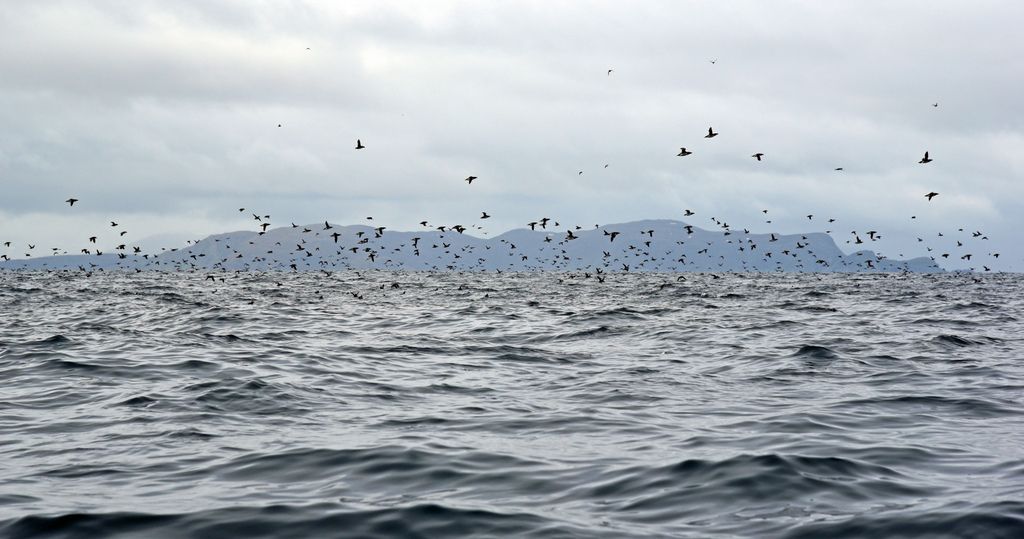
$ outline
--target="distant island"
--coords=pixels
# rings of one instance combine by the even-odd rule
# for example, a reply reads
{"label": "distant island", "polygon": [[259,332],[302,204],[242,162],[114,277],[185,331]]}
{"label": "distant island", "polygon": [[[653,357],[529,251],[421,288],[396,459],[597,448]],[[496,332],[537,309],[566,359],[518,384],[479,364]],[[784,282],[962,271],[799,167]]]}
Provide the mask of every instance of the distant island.
{"label": "distant island", "polygon": [[880,256],[867,249],[845,255],[828,234],[819,232],[802,234],[756,234],[733,230],[709,231],[677,220],[644,220],[585,229],[555,230],[550,226],[512,230],[493,238],[479,238],[459,230],[430,228],[419,231],[394,231],[361,225],[342,226],[326,223],[269,229],[265,232],[241,231],[213,235],[182,248],[136,253],[129,247],[110,252],[18,259],[0,262],[0,269],[15,270],[70,269],[85,270],[181,270],[326,271],[376,269],[426,271],[523,271],[700,272],[940,272],[944,270],[929,257],[897,260]]}

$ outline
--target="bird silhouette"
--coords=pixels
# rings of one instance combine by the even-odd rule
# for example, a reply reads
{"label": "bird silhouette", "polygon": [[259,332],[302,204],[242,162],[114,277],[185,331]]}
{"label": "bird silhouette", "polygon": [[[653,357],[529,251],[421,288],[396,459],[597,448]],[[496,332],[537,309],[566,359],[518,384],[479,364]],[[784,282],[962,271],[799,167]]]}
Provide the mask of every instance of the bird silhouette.
{"label": "bird silhouette", "polygon": [[929,163],[933,161],[929,156],[929,152],[927,150],[924,154],[923,158],[919,161],[920,164],[924,164]]}
{"label": "bird silhouette", "polygon": [[471,185],[474,180],[478,177],[470,175],[472,176],[468,176],[464,181]]}
{"label": "bird silhouette", "polygon": [[357,139],[357,143],[355,147],[355,149],[359,150],[364,148],[366,147],[362,144],[360,139]]}
{"label": "bird silhouette", "polygon": [[714,132],[712,127],[709,127],[708,132],[708,134],[703,138],[712,138],[718,135],[718,133]]}
{"label": "bird silhouette", "polygon": [[935,192],[930,192],[925,195],[928,201],[931,201],[934,197],[939,195],[939,193]]}
{"label": "bird silhouette", "polygon": [[751,156],[751,157],[755,158],[757,161],[761,161],[764,154],[762,153],[756,153]]}
{"label": "bird silhouette", "polygon": [[680,147],[680,152],[676,155],[679,156],[687,156],[692,154],[692,152],[687,150],[685,147]]}
{"label": "bird silhouette", "polygon": [[65,201],[68,205],[73,207],[74,204],[80,200],[74,198],[70,198]]}

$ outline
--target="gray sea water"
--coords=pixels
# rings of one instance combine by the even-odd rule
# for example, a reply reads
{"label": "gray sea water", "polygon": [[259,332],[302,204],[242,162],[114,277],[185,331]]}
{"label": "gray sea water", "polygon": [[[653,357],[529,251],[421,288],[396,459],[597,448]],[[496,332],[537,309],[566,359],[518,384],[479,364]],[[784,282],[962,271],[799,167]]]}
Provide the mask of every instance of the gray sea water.
{"label": "gray sea water", "polygon": [[1024,537],[1024,281],[1019,275],[693,274],[614,274],[602,283],[583,274],[397,273],[232,273],[212,282],[199,273],[0,273],[0,537],[120,537]]}

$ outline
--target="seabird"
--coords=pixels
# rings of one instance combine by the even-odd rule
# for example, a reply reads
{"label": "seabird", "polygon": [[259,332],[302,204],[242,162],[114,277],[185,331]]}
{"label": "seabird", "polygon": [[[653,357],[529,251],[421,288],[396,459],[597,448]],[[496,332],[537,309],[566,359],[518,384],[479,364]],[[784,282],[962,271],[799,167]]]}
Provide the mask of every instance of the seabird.
{"label": "seabird", "polygon": [[690,155],[693,153],[689,151],[687,151],[685,147],[680,147],[680,152],[676,155],[679,156],[685,156]]}
{"label": "seabird", "polygon": [[712,127],[709,127],[708,132],[708,134],[703,138],[712,138],[718,135],[719,134],[714,132]]}

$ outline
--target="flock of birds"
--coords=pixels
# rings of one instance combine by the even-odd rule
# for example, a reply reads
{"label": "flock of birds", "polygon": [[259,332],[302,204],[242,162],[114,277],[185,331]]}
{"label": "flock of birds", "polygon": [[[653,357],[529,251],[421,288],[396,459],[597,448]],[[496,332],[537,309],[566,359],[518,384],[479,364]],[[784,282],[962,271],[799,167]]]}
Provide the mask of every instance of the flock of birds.
{"label": "flock of birds", "polygon": [[[436,226],[425,220],[419,224],[434,234],[428,238],[421,234],[386,249],[382,242],[387,227],[354,227],[348,239],[325,219],[322,230],[291,224],[300,235],[293,250],[276,241],[269,245],[258,245],[259,236],[269,234],[270,216],[252,212],[257,237],[245,240],[251,246],[266,249],[258,255],[246,255],[237,246],[232,249],[225,238],[212,239],[216,244],[225,239],[224,250],[199,250],[200,244],[211,240],[187,241],[188,248],[161,249],[161,253],[143,253],[141,247],[120,243],[113,249],[118,261],[113,265],[141,272],[145,269],[171,269],[198,272],[209,270],[290,269],[294,271],[315,268],[325,272],[356,267],[401,268],[394,258],[394,252],[431,259],[418,267],[434,270],[485,269],[503,270],[476,250],[490,251],[494,246],[462,241],[454,247],[449,235],[461,235],[469,229],[461,224]],[[594,277],[603,282],[605,272],[635,269],[675,271],[689,267],[706,269],[726,266],[725,254],[705,237],[702,245],[687,245],[687,239],[674,239],[671,245],[655,245],[654,230],[641,231],[641,237],[619,244],[619,249],[602,250],[601,260],[587,262],[580,253],[572,253],[568,243],[579,239],[585,232],[582,225],[563,226],[555,219],[543,217],[525,224],[533,231],[542,234],[541,245],[531,253],[519,250],[513,242],[502,239],[507,256],[520,257],[515,264],[508,262],[505,269],[562,270],[582,269],[584,278]],[[761,245],[749,229],[735,230],[726,222],[711,216],[723,242],[738,250],[744,270],[781,270],[784,266],[778,257],[793,257],[795,270],[811,270],[810,263],[829,268],[830,261],[816,255],[811,241],[803,234],[790,245],[772,248],[780,238],[774,233],[767,235],[767,246]],[[956,239],[956,251],[939,252],[931,245],[926,246],[930,259],[957,257],[970,263],[975,255],[965,251],[965,241],[989,239],[982,232],[974,231],[969,238]],[[853,261],[843,260],[841,271],[877,270],[886,256],[872,254]],[[98,234],[85,237],[87,244],[77,252],[82,255],[103,256],[104,252],[96,247]],[[321,238],[321,231],[334,245],[332,253],[323,253],[325,246],[320,242],[306,240],[306,234]],[[601,235],[611,245],[624,233],[604,227]],[[89,263],[76,264],[78,270],[88,273],[104,269],[103,264]],[[860,232],[852,230],[846,244],[860,245],[865,243]],[[875,229],[862,232],[869,242],[879,241],[883,236]],[[689,238],[694,236],[694,225],[680,222],[678,226]],[[128,234],[116,221],[110,221],[110,228],[117,229],[117,237],[122,238]],[[934,162],[926,150],[918,163],[924,165]],[[720,134],[709,126],[704,139],[713,139]],[[24,258],[31,258],[36,245],[28,243]],[[677,157],[689,157],[693,152],[681,146]],[[368,149],[361,139],[356,139],[355,151]],[[759,163],[766,158],[762,151],[750,155]],[[65,202],[72,209],[80,200],[71,196]],[[470,174],[464,180],[470,187],[479,177]],[[930,190],[924,197],[930,203],[939,193]],[[221,257],[214,261],[199,260],[217,252]],[[52,248],[51,255],[68,255],[66,250]],[[717,260],[694,261],[699,256],[713,257],[717,253]],[[480,220],[492,218],[488,211],[481,211]],[[683,217],[696,216],[694,211],[685,209]],[[473,223],[470,227],[487,234],[483,227]],[[224,279],[214,274],[204,276],[209,280]],[[4,252],[0,260],[9,261],[10,257]],[[980,265],[982,271],[992,271],[987,265]],[[6,249],[11,247],[10,241],[1,243]],[[998,260],[999,252],[987,255]],[[362,258],[361,264],[355,264],[354,257]],[[814,214],[807,214],[807,219],[813,222]],[[420,244],[429,238],[430,246]],[[938,238],[947,237],[940,231]],[[828,225],[837,221],[829,218]]]}

